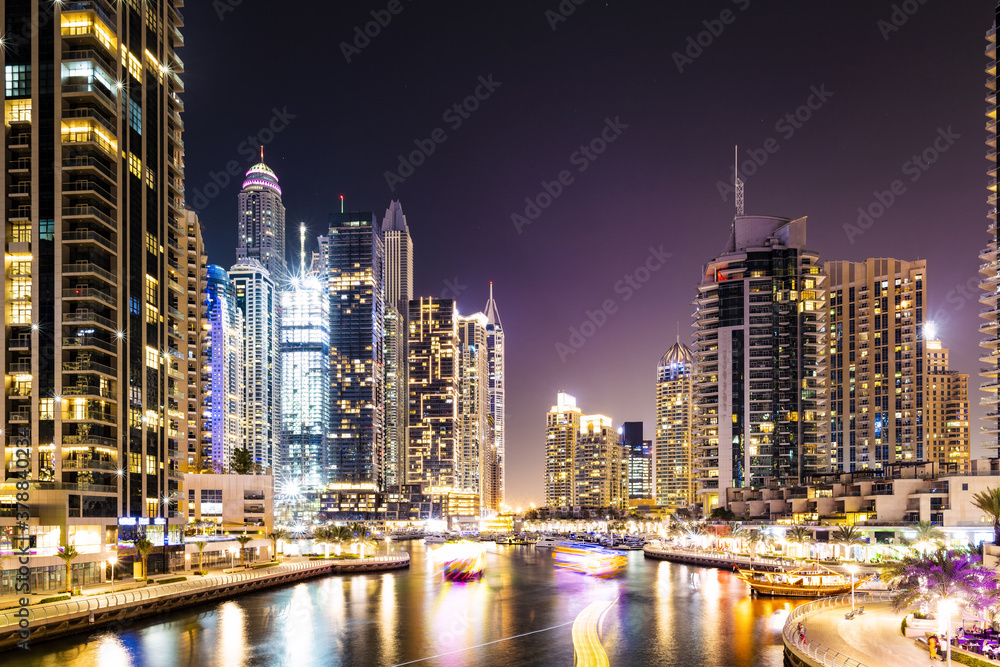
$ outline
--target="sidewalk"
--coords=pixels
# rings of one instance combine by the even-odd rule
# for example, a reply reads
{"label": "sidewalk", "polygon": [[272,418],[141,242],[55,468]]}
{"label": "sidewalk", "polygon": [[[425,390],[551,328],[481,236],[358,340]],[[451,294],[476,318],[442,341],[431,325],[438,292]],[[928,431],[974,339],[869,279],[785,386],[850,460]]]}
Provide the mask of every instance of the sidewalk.
{"label": "sidewalk", "polygon": [[870,667],[933,666],[941,665],[941,661],[931,661],[927,648],[921,649],[915,640],[903,637],[900,626],[904,613],[893,612],[889,603],[869,603],[864,603],[865,613],[850,620],[845,620],[845,607],[835,607],[819,611],[807,617],[803,623],[809,642],[817,641]]}
{"label": "sidewalk", "polygon": [[[229,567],[208,569],[209,574],[203,577],[197,574],[197,568],[193,566],[191,570],[153,575],[154,580],[173,579],[179,577],[186,577],[189,581],[193,579],[210,580],[234,573],[246,572],[266,572],[267,568],[260,570],[252,570],[249,566],[245,569],[238,566],[234,569]],[[156,590],[161,584],[153,584],[149,585],[144,582],[137,582],[131,578],[114,581],[114,593],[138,590]],[[83,595],[74,595],[70,600],[79,600],[112,592],[112,583],[108,582],[83,586]],[[37,606],[43,599],[68,595],[54,590],[37,593],[33,593],[27,596],[31,601],[30,606]],[[0,597],[0,611],[19,606],[19,601],[23,594],[9,594]],[[289,557],[282,560],[280,564],[286,564],[307,561],[305,557]]]}

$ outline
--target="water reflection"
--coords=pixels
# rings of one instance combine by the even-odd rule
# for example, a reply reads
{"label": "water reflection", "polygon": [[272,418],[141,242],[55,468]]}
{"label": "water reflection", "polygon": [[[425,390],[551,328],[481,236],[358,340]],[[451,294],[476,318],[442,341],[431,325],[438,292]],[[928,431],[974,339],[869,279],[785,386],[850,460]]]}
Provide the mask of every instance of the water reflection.
{"label": "water reflection", "polygon": [[490,546],[483,578],[467,582],[447,582],[419,543],[413,543],[410,570],[324,578],[133,622],[118,634],[86,635],[33,645],[30,656],[13,653],[0,656],[3,667],[204,666],[278,665],[352,667],[359,665],[385,667],[409,662],[419,667],[573,665],[572,623],[594,601],[613,601],[598,634],[611,665],[731,665],[735,667],[776,667],[782,663],[780,629],[793,600],[749,599],[746,586],[727,572],[644,559],[640,552],[629,553],[626,574],[606,581],[554,568],[550,554],[527,546]]}

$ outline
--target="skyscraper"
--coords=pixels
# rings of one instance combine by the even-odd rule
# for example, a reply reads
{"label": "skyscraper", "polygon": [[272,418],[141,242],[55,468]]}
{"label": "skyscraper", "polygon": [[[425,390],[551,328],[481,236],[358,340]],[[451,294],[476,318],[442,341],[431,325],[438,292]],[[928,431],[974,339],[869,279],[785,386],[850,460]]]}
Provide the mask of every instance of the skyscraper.
{"label": "skyscraper", "polygon": [[624,452],[618,433],[614,426],[611,418],[603,415],[585,415],[581,419],[574,457],[575,477],[575,505],[591,510],[603,510],[609,508],[624,509],[627,505],[627,456]]}
{"label": "skyscraper", "polygon": [[575,461],[576,447],[580,434],[582,414],[576,403],[575,397],[560,391],[557,395],[557,402],[547,414],[546,427],[544,493],[545,504],[548,508],[570,510],[577,505],[576,486],[576,468]]}
{"label": "skyscraper", "polygon": [[235,288],[227,272],[220,266],[210,264],[207,268],[206,295],[207,315],[209,330],[206,342],[206,351],[211,377],[208,387],[205,409],[209,416],[210,428],[210,468],[221,472],[230,465],[235,450],[243,446],[245,410],[244,403],[244,359],[245,349],[243,312],[237,307]]}
{"label": "skyscraper", "polygon": [[[694,422],[693,399],[694,358],[691,349],[679,341],[679,335],[678,340],[661,359],[657,367],[656,418],[655,447],[655,496],[658,505],[675,509],[686,508],[696,501],[694,474],[695,467],[692,431]],[[714,359],[708,363],[714,365]]]}
{"label": "skyscraper", "polygon": [[[268,269],[255,258],[240,259],[230,270],[229,276],[234,286],[236,307],[242,312],[244,326],[243,379],[242,389],[244,416],[242,442],[264,473],[273,465],[274,448],[279,440],[281,414],[279,389],[280,369],[278,303],[275,283]],[[224,463],[230,465],[231,459]]]}
{"label": "skyscraper", "polygon": [[651,440],[643,440],[643,422],[624,422],[621,428],[620,442],[623,449],[622,454],[625,459],[627,467],[627,499],[653,499],[653,450]]}
{"label": "skyscraper", "polygon": [[493,432],[489,424],[489,390],[486,336],[487,317],[480,312],[466,317],[458,316],[459,386],[458,406],[459,426],[459,445],[457,455],[457,489],[472,491],[478,495],[481,507],[486,508],[492,495],[490,469]]}
{"label": "skyscraper", "polygon": [[[998,19],[986,34],[987,77],[986,86],[988,90],[986,116],[988,175],[988,230],[990,240],[980,256],[980,272],[983,277],[979,285],[983,291],[979,301],[985,306],[979,314],[985,321],[979,325],[984,336],[979,345],[985,349],[980,359],[986,365],[981,374],[985,380],[982,386],[986,393],[981,399],[981,404],[986,407],[983,446],[993,457],[997,457],[1000,444],[1000,395],[997,388],[1000,383],[1000,245],[998,241],[997,218],[997,92],[996,77],[998,69],[996,35]],[[1000,20],[1000,6],[996,14]]]}
{"label": "skyscraper", "polygon": [[806,249],[806,219],[737,215],[725,251],[706,265],[695,302],[696,426],[697,495],[705,500],[704,512],[709,513],[726,487],[758,486],[767,478],[795,481],[826,466],[826,417],[825,410],[826,374],[826,278],[816,253]]}
{"label": "skyscraper", "polygon": [[275,460],[275,475],[281,482],[306,493],[317,493],[333,480],[332,453],[327,440],[329,424],[330,396],[329,300],[328,283],[315,274],[294,277],[280,295],[281,309],[281,423],[280,444]]}
{"label": "skyscraper", "polygon": [[187,433],[187,452],[184,468],[186,472],[207,472],[211,470],[210,427],[203,410],[203,399],[210,391],[209,359],[207,355],[208,317],[206,300],[207,278],[207,257],[204,246],[201,224],[195,211],[187,211],[186,216],[187,237],[184,244],[186,257],[185,278],[182,282],[187,293],[182,310],[186,315],[187,352],[186,357],[187,385],[183,390],[186,400],[184,429]]}
{"label": "skyscraper", "polygon": [[490,486],[493,497],[490,504],[496,507],[505,499],[505,335],[496,304],[493,298],[493,284],[491,280],[489,299],[484,310],[487,318],[486,332],[487,360],[489,379],[489,402],[488,409],[493,431],[491,456],[493,460],[490,466],[493,480]]}
{"label": "skyscraper", "polygon": [[926,261],[920,260],[909,262],[886,258],[873,258],[862,262],[835,261],[824,264],[828,280],[829,379],[828,386],[830,433],[829,465],[832,470],[849,472],[869,468],[878,469],[891,462],[924,460],[926,382],[923,332],[926,309]]}
{"label": "skyscraper", "polygon": [[331,389],[330,436],[336,455],[334,481],[346,484],[374,484],[379,490],[385,487],[383,346],[384,340],[384,246],[372,212],[331,213],[329,232],[325,245],[329,263]]}
{"label": "skyscraper", "polygon": [[419,298],[409,303],[408,365],[409,397],[408,449],[406,459],[406,484],[424,483],[437,487],[457,488],[460,427],[458,416],[459,390],[459,365],[457,317],[453,299]]}
{"label": "skyscraper", "polygon": [[287,277],[287,268],[285,250],[285,209],[282,202],[282,192],[276,175],[263,161],[263,150],[261,150],[261,162],[251,167],[247,172],[241,191],[238,196],[238,220],[239,238],[236,252],[238,261],[245,259],[256,259],[267,269],[273,281],[278,283]]}
{"label": "skyscraper", "polygon": [[384,393],[385,399],[385,478],[388,485],[402,484],[404,479],[407,436],[407,382],[406,377],[407,359],[406,344],[409,301],[413,298],[413,261],[412,242],[406,220],[398,201],[392,201],[383,218],[381,231],[385,248],[384,272],[385,276],[385,324],[384,347],[385,369],[384,375],[385,385]]}
{"label": "skyscraper", "polygon": [[940,464],[942,472],[949,470],[948,466],[953,466],[954,472],[967,473],[970,468],[970,446],[969,395],[968,390],[969,374],[949,370],[949,350],[943,347],[940,340],[929,339],[925,341],[926,353],[925,409],[926,419],[926,438],[925,457]]}
{"label": "skyscraper", "polygon": [[[0,55],[5,69],[5,181],[4,370],[7,380],[1,404],[8,461],[17,448],[27,452],[26,467],[0,470],[0,494],[13,498],[15,478],[45,483],[45,513],[33,522],[31,533],[50,536],[48,546],[67,545],[70,515],[81,556],[73,566],[82,576],[101,577],[103,552],[122,537],[107,529],[119,517],[158,517],[171,526],[183,520],[177,511],[182,477],[179,462],[187,457],[186,399],[187,355],[186,275],[181,274],[188,233],[183,206],[183,154],[180,92],[183,66],[174,49],[183,44],[176,1],[154,3],[103,3],[5,2],[0,8],[6,30]],[[144,533],[171,554],[178,550],[179,528],[150,523]],[[32,558],[31,569],[54,567],[58,561]]]}

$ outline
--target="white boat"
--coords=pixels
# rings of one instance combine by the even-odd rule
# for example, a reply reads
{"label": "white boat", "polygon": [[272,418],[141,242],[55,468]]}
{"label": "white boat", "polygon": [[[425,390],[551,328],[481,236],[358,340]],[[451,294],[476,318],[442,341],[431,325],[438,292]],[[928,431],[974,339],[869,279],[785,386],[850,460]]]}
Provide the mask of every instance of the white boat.
{"label": "white boat", "polygon": [[447,542],[447,538],[445,535],[438,533],[429,533],[424,536],[424,542],[428,544],[435,543],[443,543]]}
{"label": "white boat", "polygon": [[535,548],[551,548],[556,546],[566,540],[550,536],[544,536],[540,538],[535,542]]}

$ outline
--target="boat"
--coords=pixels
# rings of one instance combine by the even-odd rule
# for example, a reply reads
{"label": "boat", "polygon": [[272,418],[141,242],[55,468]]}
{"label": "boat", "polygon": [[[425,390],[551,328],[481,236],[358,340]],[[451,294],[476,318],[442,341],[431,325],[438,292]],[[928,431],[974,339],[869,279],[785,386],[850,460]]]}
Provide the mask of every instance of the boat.
{"label": "boat", "polygon": [[[759,595],[765,594],[773,596],[802,597],[822,597],[848,593],[852,590],[852,578],[817,563],[812,563],[791,570],[769,571],[737,568],[735,576],[746,583]],[[873,574],[854,580],[853,587],[856,589],[875,576]]]}
{"label": "boat", "polygon": [[445,535],[438,533],[429,533],[424,536],[424,542],[428,544],[435,543],[443,543],[447,542],[447,538]]}
{"label": "boat", "polygon": [[540,538],[535,542],[535,548],[551,548],[556,546],[565,540],[550,536],[544,536]]}

